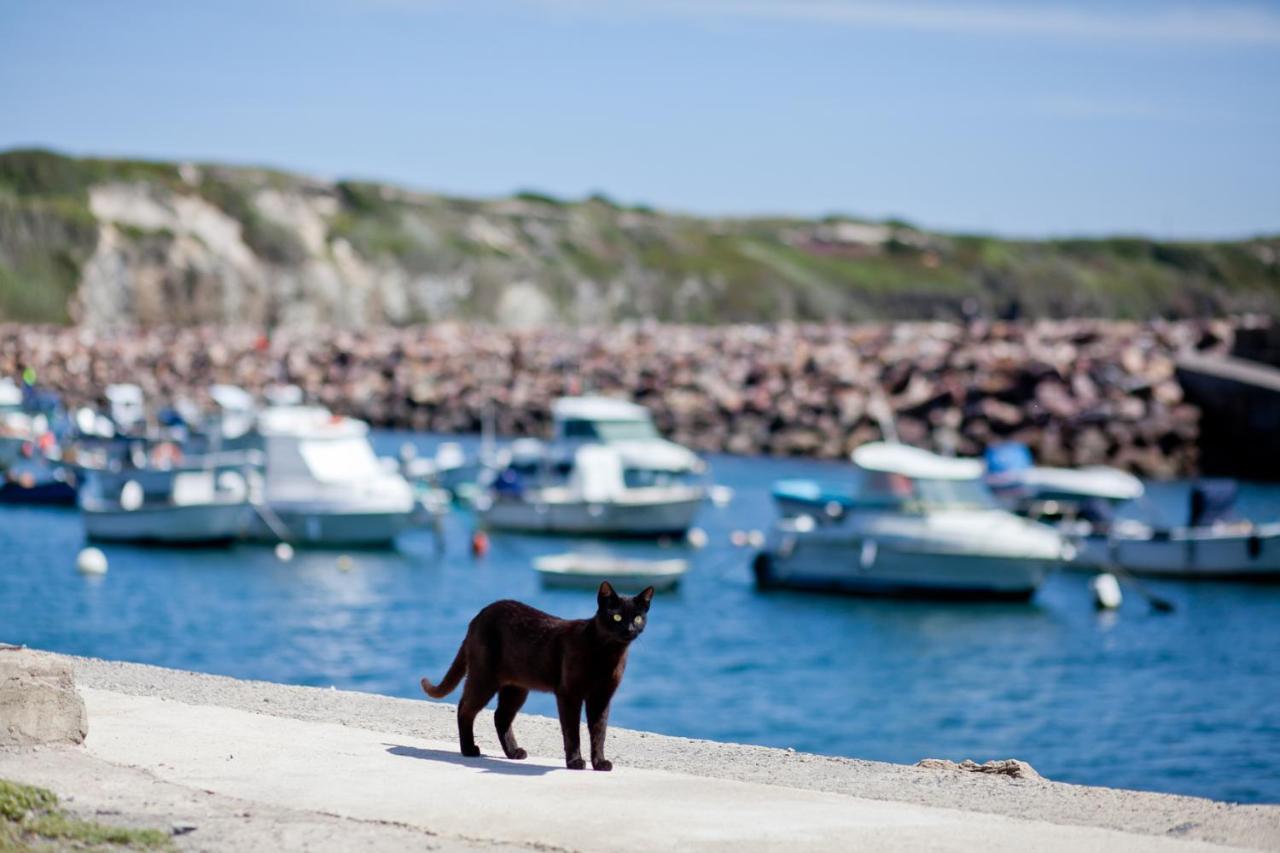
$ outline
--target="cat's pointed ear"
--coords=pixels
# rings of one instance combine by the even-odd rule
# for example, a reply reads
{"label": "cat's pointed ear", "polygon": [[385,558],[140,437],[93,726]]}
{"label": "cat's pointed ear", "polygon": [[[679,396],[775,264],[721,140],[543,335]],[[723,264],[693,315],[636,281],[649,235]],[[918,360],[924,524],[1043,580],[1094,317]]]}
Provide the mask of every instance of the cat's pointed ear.
{"label": "cat's pointed ear", "polygon": [[598,596],[598,604],[602,607],[611,602],[617,600],[617,595],[614,589],[608,581],[603,581],[599,587]]}
{"label": "cat's pointed ear", "polygon": [[636,602],[642,606],[647,611],[655,593],[655,589],[653,586],[649,586],[636,596]]}

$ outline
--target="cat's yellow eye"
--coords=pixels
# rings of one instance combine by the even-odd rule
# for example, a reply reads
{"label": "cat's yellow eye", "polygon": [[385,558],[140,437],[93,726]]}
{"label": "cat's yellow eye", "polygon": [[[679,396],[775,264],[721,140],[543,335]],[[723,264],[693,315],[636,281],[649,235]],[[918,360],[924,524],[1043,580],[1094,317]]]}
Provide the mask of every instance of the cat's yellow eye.
{"label": "cat's yellow eye", "polygon": [[639,625],[644,623],[644,617],[640,615],[637,615],[634,620],[635,624]]}
{"label": "cat's yellow eye", "polygon": [[622,621],[622,617],[621,614],[614,613],[613,616],[614,621]]}

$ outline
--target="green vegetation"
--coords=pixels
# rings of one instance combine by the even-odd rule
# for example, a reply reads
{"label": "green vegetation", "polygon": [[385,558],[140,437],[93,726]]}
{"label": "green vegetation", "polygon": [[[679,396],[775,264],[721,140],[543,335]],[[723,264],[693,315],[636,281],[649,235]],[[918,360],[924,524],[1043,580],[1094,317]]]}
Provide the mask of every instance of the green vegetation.
{"label": "green vegetation", "polygon": [[107,826],[96,822],[83,821],[68,815],[59,808],[57,796],[46,789],[24,785],[0,779],[0,852],[50,848],[57,849],[102,850],[132,849],[137,850],[171,850],[173,846],[168,833],[153,829],[141,830]]}
{"label": "green vegetation", "polygon": [[[514,194],[525,206],[408,192],[366,181],[343,181],[329,185],[271,170],[202,166],[198,185],[185,184],[172,164],[69,158],[45,151],[0,152],[0,319],[65,322],[85,263],[96,244],[97,224],[88,207],[88,188],[105,181],[146,182],[159,202],[173,195],[198,194],[240,222],[245,241],[258,257],[301,276],[310,257],[300,233],[261,214],[254,200],[268,187],[302,199],[321,198],[329,243],[344,239],[364,262],[405,274],[398,319],[417,317],[489,319],[511,282],[534,282],[570,323],[578,317],[645,317],[688,322],[956,318],[970,312],[1006,316],[1106,316],[1132,318],[1280,311],[1280,236],[1219,243],[1163,241],[1128,235],[1099,239],[1010,240],[982,234],[949,235],[927,232],[901,218],[878,223],[839,213],[815,221],[782,218],[702,219],[624,205],[600,191],[574,202],[529,189]],[[118,224],[129,257],[147,257],[164,264],[168,232]],[[169,292],[148,296],[161,309],[175,297]],[[197,322],[204,307],[170,316]],[[190,298],[197,307],[221,303]],[[431,277],[453,282],[442,290]]]}
{"label": "green vegetation", "polygon": [[94,184],[113,181],[157,182],[173,186],[181,182],[176,168],[173,164],[131,160],[77,159],[38,149],[8,151],[0,154],[0,193],[7,192],[20,196],[61,197],[87,201],[87,189]]}
{"label": "green vegetation", "polygon": [[520,200],[540,204],[556,207],[563,207],[567,205],[567,202],[543,192],[527,189],[516,192],[514,197]]}
{"label": "green vegetation", "polygon": [[59,196],[48,198],[22,198],[0,193],[0,320],[10,319],[46,322],[67,322],[69,303],[78,283],[82,266],[92,254],[97,240],[97,225],[87,207],[70,198]]}

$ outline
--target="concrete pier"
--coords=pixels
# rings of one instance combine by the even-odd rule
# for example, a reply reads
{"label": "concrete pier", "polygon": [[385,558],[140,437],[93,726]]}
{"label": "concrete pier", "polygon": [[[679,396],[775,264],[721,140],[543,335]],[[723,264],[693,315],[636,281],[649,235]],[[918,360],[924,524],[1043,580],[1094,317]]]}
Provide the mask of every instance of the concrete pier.
{"label": "concrete pier", "polygon": [[73,809],[88,816],[111,814],[111,822],[171,829],[179,848],[203,850],[473,848],[565,850],[735,849],[754,850],[1152,850],[1280,849],[1280,806],[1239,806],[1191,798],[1068,785],[1045,780],[827,758],[784,751],[615,730],[609,734],[613,773],[565,770],[555,720],[519,717],[516,732],[532,757],[519,763],[502,759],[488,715],[476,726],[485,757],[464,760],[457,752],[451,705],[244,681],[124,663],[44,655],[71,664],[88,710],[90,732],[84,744],[0,749],[0,777],[50,787]]}

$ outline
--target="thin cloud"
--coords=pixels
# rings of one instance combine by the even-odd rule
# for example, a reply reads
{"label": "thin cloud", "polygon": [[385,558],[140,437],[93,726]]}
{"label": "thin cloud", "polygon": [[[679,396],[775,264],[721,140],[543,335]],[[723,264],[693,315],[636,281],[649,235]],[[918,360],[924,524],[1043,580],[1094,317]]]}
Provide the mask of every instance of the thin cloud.
{"label": "thin cloud", "polygon": [[1280,45],[1280,14],[1259,6],[1216,4],[1190,5],[1136,11],[1124,8],[1089,10],[1065,6],[1033,6],[993,3],[948,3],[888,2],[884,0],[628,0],[602,5],[574,0],[525,0],[539,5],[603,15],[622,9],[631,14],[657,13],[714,18],[737,17],[819,22],[857,27],[944,32],[969,35],[1045,37],[1077,39],[1201,43],[1233,45]]}

